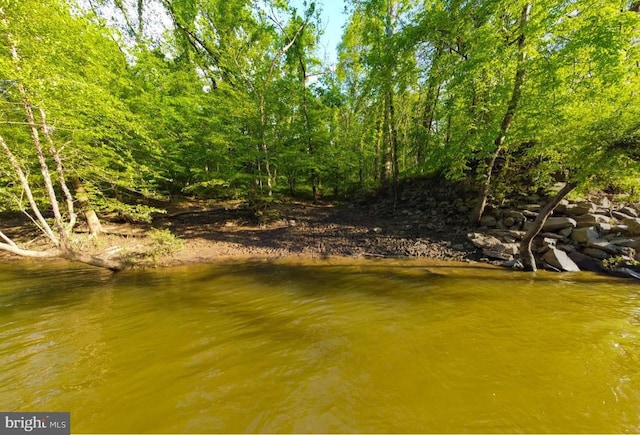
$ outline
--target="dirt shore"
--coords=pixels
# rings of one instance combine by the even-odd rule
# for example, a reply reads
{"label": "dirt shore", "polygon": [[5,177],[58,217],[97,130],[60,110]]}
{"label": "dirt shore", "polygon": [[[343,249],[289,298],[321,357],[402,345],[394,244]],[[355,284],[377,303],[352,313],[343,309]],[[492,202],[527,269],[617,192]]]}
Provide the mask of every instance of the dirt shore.
{"label": "dirt shore", "polygon": [[271,206],[268,212],[272,217],[268,223],[260,223],[253,212],[241,205],[221,204],[205,209],[174,212],[156,219],[155,227],[168,229],[185,243],[185,248],[160,261],[164,264],[188,263],[204,261],[221,257],[377,257],[422,257],[436,259],[464,260],[477,258],[476,249],[466,240],[467,226],[442,226],[433,222],[444,222],[444,217],[431,215],[427,219],[421,211],[406,209],[392,211],[380,210],[370,206],[342,205],[326,203],[285,202]]}
{"label": "dirt shore", "polygon": [[[143,266],[163,266],[206,262],[224,258],[335,257],[359,257],[386,258],[419,257],[443,260],[476,260],[481,257],[465,237],[470,228],[435,209],[429,210],[408,206],[394,208],[387,202],[343,205],[331,202],[314,203],[298,201],[285,201],[272,204],[264,213],[257,213],[244,203],[232,202],[209,203],[195,200],[184,200],[165,204],[168,213],[155,215],[152,224],[134,224],[104,220],[106,234],[96,239],[79,237],[79,248],[99,255],[128,256],[135,264]],[[21,216],[0,219],[0,231],[32,247],[36,247],[44,242],[37,229]],[[148,235],[155,230],[169,230],[179,241],[178,246],[165,245],[166,249],[154,250],[155,240]],[[0,258],[7,261],[9,254],[0,252]]]}

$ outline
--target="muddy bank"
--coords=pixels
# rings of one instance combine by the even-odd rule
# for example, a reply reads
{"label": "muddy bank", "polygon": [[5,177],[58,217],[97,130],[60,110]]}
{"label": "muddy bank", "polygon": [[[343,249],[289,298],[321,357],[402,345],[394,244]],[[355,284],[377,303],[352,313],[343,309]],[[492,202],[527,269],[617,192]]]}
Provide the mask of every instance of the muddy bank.
{"label": "muddy bank", "polygon": [[[518,242],[547,199],[543,197],[524,197],[498,207],[489,207],[480,227],[476,229],[467,223],[474,196],[462,186],[434,184],[414,180],[412,185],[403,186],[396,201],[388,197],[366,196],[346,203],[330,202],[313,203],[293,200],[271,201],[268,207],[257,208],[244,202],[218,202],[181,198],[157,205],[168,213],[155,215],[151,224],[135,224],[119,221],[113,217],[102,216],[106,233],[98,238],[89,238],[86,228],[78,227],[77,244],[82,250],[104,257],[125,258],[133,267],[148,267],[205,262],[223,258],[333,257],[396,258],[420,258],[461,261],[482,261],[494,264],[502,264],[517,257]],[[556,228],[547,227],[536,240],[535,247],[541,268],[562,270],[556,259],[565,253],[581,266],[588,263],[588,270],[597,270],[600,260],[615,257],[612,246],[618,243],[628,243],[629,234],[622,234],[623,226],[613,224],[616,213],[640,214],[640,210],[600,198],[598,202],[564,203],[551,222],[564,224]],[[0,231],[35,248],[44,243],[44,238],[24,215],[0,216]],[[637,251],[634,246],[623,251],[633,259]],[[10,254],[0,253],[1,258],[8,259]]]}
{"label": "muddy bank", "polygon": [[257,222],[254,212],[242,204],[220,204],[204,210],[190,209],[157,218],[153,226],[168,229],[186,243],[184,249],[160,260],[164,264],[204,261],[218,257],[248,256],[259,257],[322,257],[327,256],[388,258],[405,257],[417,257],[458,260],[477,259],[481,257],[471,243],[466,240],[468,226],[435,225],[431,222],[443,219],[426,219],[420,210],[400,209],[393,213],[382,212],[374,206],[342,205],[327,203],[314,204],[299,202],[285,202],[271,206],[269,213],[277,218],[264,223]]}

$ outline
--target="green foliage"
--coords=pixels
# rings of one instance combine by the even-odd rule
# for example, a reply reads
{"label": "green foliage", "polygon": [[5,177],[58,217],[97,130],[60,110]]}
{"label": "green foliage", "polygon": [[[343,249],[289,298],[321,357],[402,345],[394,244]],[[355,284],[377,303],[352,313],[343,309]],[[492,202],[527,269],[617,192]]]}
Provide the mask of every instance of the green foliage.
{"label": "green foliage", "polygon": [[147,236],[152,240],[153,244],[152,248],[146,254],[155,260],[161,257],[171,255],[184,249],[184,241],[178,238],[167,229],[155,229],[148,232]]}
{"label": "green foliage", "polygon": [[630,266],[636,266],[640,265],[640,262],[635,260],[630,260],[621,256],[617,256],[602,260],[602,267],[606,270],[610,271],[617,268],[621,267]]}
{"label": "green foliage", "polygon": [[[452,180],[481,181],[486,158],[493,153],[514,86],[514,73],[519,64],[519,38],[526,37],[525,79],[520,101],[505,139],[494,176],[493,196],[498,199],[510,196],[515,186],[542,191],[563,177],[578,181],[587,188],[610,187],[633,191],[640,175],[638,164],[640,61],[640,14],[624,9],[624,2],[579,0],[568,2],[545,0],[534,3],[526,26],[521,25],[522,1],[493,0],[480,2],[395,0],[348,1],[349,17],[339,49],[340,63],[335,71],[328,70],[317,58],[320,31],[319,8],[311,1],[298,11],[284,1],[250,2],[243,0],[182,0],[157,2],[172,23],[161,36],[149,37],[150,29],[124,1],[100,0],[87,12],[71,0],[0,1],[21,60],[15,61],[6,43],[0,45],[0,134],[11,144],[37,191],[42,184],[16,86],[23,83],[37,108],[46,109],[51,133],[62,152],[68,176],[82,180],[93,206],[102,213],[115,212],[130,220],[147,220],[155,210],[141,205],[141,198],[183,194],[207,198],[246,198],[260,212],[273,193],[299,195],[325,190],[338,195],[388,183],[390,178],[441,174]],[[0,160],[0,208],[12,208],[22,193],[6,161]],[[94,14],[122,14],[119,21]],[[105,24],[113,22],[127,23],[121,29]],[[5,26],[0,38],[7,41]]]}

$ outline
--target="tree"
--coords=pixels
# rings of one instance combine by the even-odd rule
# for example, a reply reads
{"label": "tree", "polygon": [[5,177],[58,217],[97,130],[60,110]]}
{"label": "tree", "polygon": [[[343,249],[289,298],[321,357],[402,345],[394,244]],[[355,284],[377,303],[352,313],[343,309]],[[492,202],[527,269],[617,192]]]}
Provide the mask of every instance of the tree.
{"label": "tree", "polygon": [[531,242],[561,199],[575,188],[605,187],[628,182],[636,183],[640,173],[640,121],[640,105],[637,94],[640,87],[640,74],[637,67],[640,61],[640,51],[636,35],[640,25],[640,16],[632,10],[622,11],[612,5],[596,9],[582,4],[576,4],[571,11],[562,17],[548,37],[537,49],[541,62],[534,70],[538,75],[532,93],[552,104],[525,108],[531,124],[544,126],[537,130],[537,144],[529,151],[544,156],[548,173],[563,172],[568,179],[567,183],[541,212],[521,243],[520,254],[526,270],[537,270],[531,251]]}
{"label": "tree", "polygon": [[[22,69],[22,64],[17,47],[17,43],[10,31],[7,17],[4,8],[0,7],[0,20],[14,67],[14,71],[19,75],[15,83],[24,112],[26,121],[44,185],[44,189],[53,213],[53,228],[44,217],[37,203],[27,176],[16,156],[2,136],[0,136],[0,147],[7,158],[23,190],[33,214],[32,220],[49,240],[53,246],[53,250],[43,251],[37,251],[21,248],[11,239],[0,231],[0,237],[4,242],[0,242],[0,249],[22,256],[33,257],[59,257],[81,262],[114,270],[120,270],[124,266],[119,262],[80,253],[74,249],[69,238],[69,234],[72,230],[76,219],[73,203],[73,199],[65,180],[65,172],[60,154],[52,139],[50,127],[47,123],[44,109],[39,109],[41,122],[37,123],[32,104],[25,86],[19,76]],[[61,211],[42,143],[39,128],[49,145],[49,151],[55,162],[59,186],[63,193],[66,201],[68,215],[66,223]]]}

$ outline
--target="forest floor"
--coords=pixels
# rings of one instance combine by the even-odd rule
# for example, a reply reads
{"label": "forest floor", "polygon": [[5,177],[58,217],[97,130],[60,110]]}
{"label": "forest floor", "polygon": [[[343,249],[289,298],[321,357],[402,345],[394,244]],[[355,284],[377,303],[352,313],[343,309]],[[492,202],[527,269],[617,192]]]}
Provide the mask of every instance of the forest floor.
{"label": "forest floor", "polygon": [[[98,238],[78,237],[78,249],[103,256],[125,257],[137,266],[163,266],[206,262],[226,258],[267,258],[296,257],[300,258],[353,257],[387,258],[418,257],[443,260],[477,260],[481,257],[466,237],[469,228],[466,223],[466,215],[453,218],[449,207],[410,206],[394,207],[390,200],[344,204],[333,202],[316,203],[292,200],[276,201],[260,214],[240,202],[213,202],[182,198],[163,205],[168,213],[155,215],[151,224],[136,224],[104,220],[105,235]],[[0,230],[24,246],[37,249],[45,240],[25,216],[18,215],[0,217]],[[0,251],[0,257],[4,260],[11,257],[6,253]],[[169,230],[174,238],[166,233],[152,230]]]}

